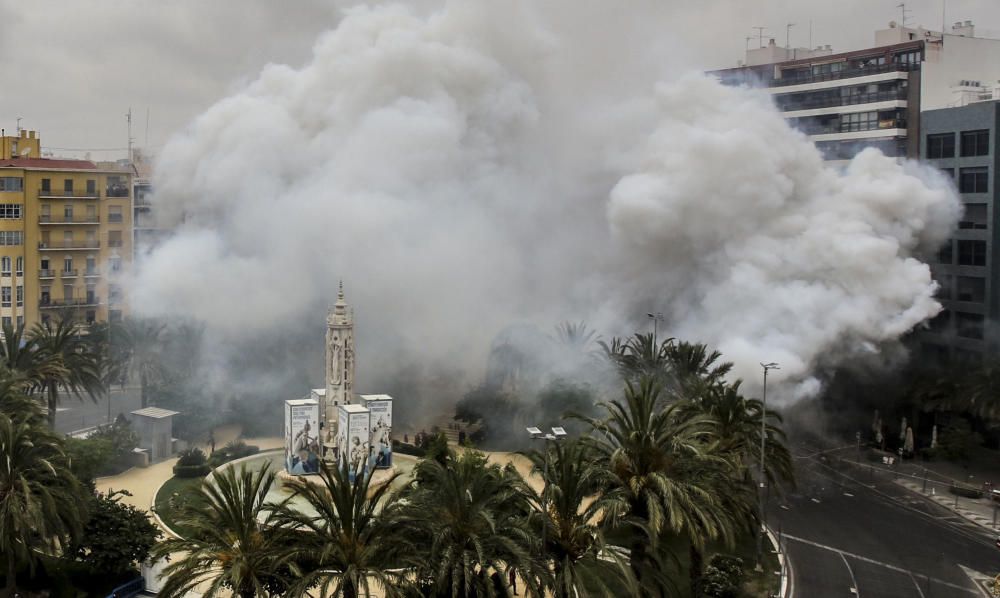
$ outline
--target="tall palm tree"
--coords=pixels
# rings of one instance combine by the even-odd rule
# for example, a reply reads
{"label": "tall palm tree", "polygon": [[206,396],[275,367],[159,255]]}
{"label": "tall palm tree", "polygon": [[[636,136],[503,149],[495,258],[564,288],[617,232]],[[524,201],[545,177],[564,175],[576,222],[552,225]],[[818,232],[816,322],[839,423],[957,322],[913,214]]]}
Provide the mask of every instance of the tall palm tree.
{"label": "tall palm tree", "polygon": [[531,595],[541,596],[546,571],[537,556],[537,547],[529,521],[531,491],[513,466],[502,467],[488,464],[485,456],[474,451],[466,451],[460,456],[447,459],[444,463],[433,460],[421,460],[416,469],[416,481],[400,495],[404,503],[394,518],[400,539],[400,562],[415,572],[417,580],[425,585],[424,595],[457,598],[507,596],[504,575],[513,572],[520,577]]}
{"label": "tall palm tree", "polygon": [[672,382],[675,389],[679,394],[695,395],[724,383],[726,377],[731,371],[734,365],[730,362],[719,362],[723,355],[718,351],[709,349],[705,344],[679,341],[668,346],[666,352],[666,358],[673,376]]}
{"label": "tall palm tree", "polygon": [[[79,484],[68,468],[68,462],[58,437],[47,429],[32,422],[32,417],[12,417],[0,412],[0,493],[0,557],[7,563],[5,596],[14,596],[16,591],[16,574],[20,566],[27,565],[32,573],[40,556],[58,554],[60,547],[79,535],[83,518],[79,510]],[[6,387],[5,392],[18,392],[15,384]]]}
{"label": "tall palm tree", "polygon": [[65,368],[61,361],[54,355],[44,352],[40,349],[38,340],[27,334],[23,325],[15,327],[8,323],[2,325],[3,337],[0,341],[0,365],[21,387],[26,392],[37,390],[41,385],[41,381],[47,377],[66,374]]}
{"label": "tall palm tree", "polygon": [[165,325],[156,321],[147,319],[130,319],[123,322],[122,331],[123,340],[128,351],[128,366],[127,370],[131,377],[139,380],[141,403],[142,408],[148,406],[148,386],[163,377],[163,358],[161,350]]}
{"label": "tall palm tree", "polygon": [[[391,489],[392,483],[399,474],[391,474],[387,480],[372,484],[372,470],[352,482],[347,464],[339,467],[324,462],[320,465],[319,484],[298,480],[292,482],[293,495],[279,506],[278,524],[297,534],[293,556],[296,563],[295,570],[300,576],[291,593],[299,596],[309,588],[318,587],[321,594],[351,598],[369,594],[373,586],[382,588],[385,596],[402,596],[400,588],[405,583],[405,576],[393,567],[394,547],[397,541],[391,519],[397,508]],[[305,502],[306,508],[289,503],[296,500]]]}
{"label": "tall palm tree", "polygon": [[57,409],[61,390],[65,390],[80,398],[85,395],[95,401],[103,395],[104,387],[92,347],[85,339],[73,317],[67,314],[53,324],[49,322],[37,323],[29,333],[37,348],[36,355],[45,360],[50,360],[61,365],[62,369],[39,373],[38,387],[45,400],[48,414],[49,425],[54,428]]}
{"label": "tall palm tree", "polygon": [[646,376],[636,385],[627,381],[623,399],[601,404],[608,411],[604,419],[588,418],[595,433],[588,439],[604,465],[614,477],[614,484],[623,494],[626,506],[623,512],[608,511],[611,522],[625,525],[633,529],[630,551],[630,563],[637,578],[645,585],[649,580],[642,578],[650,569],[648,545],[665,532],[686,534],[699,552],[711,540],[730,537],[730,517],[726,511],[718,476],[733,466],[719,450],[715,441],[713,420],[709,417],[692,413],[683,401],[661,403],[659,382]]}
{"label": "tall palm tree", "polygon": [[615,365],[623,379],[634,383],[643,378],[653,378],[665,385],[672,373],[669,355],[675,339],[667,338],[658,342],[653,333],[646,334],[638,333],[627,339],[614,337],[610,344],[599,340],[598,344],[604,351],[608,359]]}
{"label": "tall palm tree", "polygon": [[599,466],[591,448],[578,441],[548,445],[545,453],[534,451],[528,454],[533,464],[532,473],[543,476],[544,487],[541,495],[532,499],[545,529],[546,544],[543,548],[546,565],[552,572],[547,581],[549,591],[557,598],[586,598],[615,595],[636,595],[638,591],[634,578],[619,551],[606,544],[601,524],[605,512],[623,510],[623,492],[613,487],[613,480],[609,471]]}
{"label": "tall palm tree", "polygon": [[285,582],[281,575],[290,561],[290,538],[286,531],[274,525],[274,513],[266,498],[275,480],[275,473],[267,466],[253,472],[244,468],[231,467],[204,481],[194,500],[181,506],[177,522],[185,531],[185,537],[168,539],[156,546],[151,554],[157,559],[172,556],[173,560],[162,570],[165,581],[159,595],[165,598],[180,598],[196,588],[205,597],[227,596],[229,591],[242,598],[268,595]]}

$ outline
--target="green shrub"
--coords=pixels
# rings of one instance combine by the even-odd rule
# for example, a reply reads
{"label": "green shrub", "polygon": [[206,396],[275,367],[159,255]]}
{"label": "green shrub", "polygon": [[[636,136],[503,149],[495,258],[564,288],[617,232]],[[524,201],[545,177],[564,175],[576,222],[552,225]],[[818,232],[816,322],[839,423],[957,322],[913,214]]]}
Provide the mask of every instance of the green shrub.
{"label": "green shrub", "polygon": [[701,595],[710,598],[738,598],[741,594],[741,589],[744,579],[743,561],[737,557],[721,555],[714,555],[706,568],[701,580]]}
{"label": "green shrub", "polygon": [[203,451],[197,448],[190,448],[179,453],[179,458],[176,465],[183,467],[205,465],[207,462],[207,458]]}
{"label": "green shrub", "polygon": [[206,476],[212,469],[207,463],[205,463],[198,465],[182,465],[178,464],[173,467],[174,476],[180,478],[193,478]]}
{"label": "green shrub", "polygon": [[967,486],[952,485],[948,488],[951,493],[961,497],[975,499],[983,498],[984,494],[983,490],[980,488],[975,488]]}
{"label": "green shrub", "polygon": [[236,440],[229,443],[221,449],[214,451],[209,459],[209,464],[214,468],[230,461],[257,454],[260,450],[258,446],[254,445],[249,445],[241,440]]}
{"label": "green shrub", "polygon": [[419,457],[424,457],[426,453],[425,449],[408,443],[404,443],[397,440],[392,440],[393,452],[403,454]]}

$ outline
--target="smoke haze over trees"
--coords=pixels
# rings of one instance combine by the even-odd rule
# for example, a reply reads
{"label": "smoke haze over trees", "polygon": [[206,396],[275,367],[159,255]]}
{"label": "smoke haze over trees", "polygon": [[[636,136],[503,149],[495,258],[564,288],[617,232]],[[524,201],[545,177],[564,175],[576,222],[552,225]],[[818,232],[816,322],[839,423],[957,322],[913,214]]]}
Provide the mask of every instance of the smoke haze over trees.
{"label": "smoke haze over trees", "polygon": [[931,254],[954,226],[961,208],[951,186],[937,173],[865,150],[842,173],[827,167],[806,136],[789,128],[762,91],[729,88],[678,67],[674,50],[640,10],[609,20],[606,10],[587,8],[568,14],[521,4],[447,3],[443,9],[421,14],[400,6],[356,7],[316,42],[312,58],[299,68],[271,64],[254,80],[205,111],[163,149],[155,179],[157,208],[179,231],[147,259],[132,286],[133,305],[142,316],[191,316],[204,323],[215,384],[257,387],[265,377],[278,394],[305,393],[306,381],[280,378],[232,357],[276,347],[275,364],[315,361],[318,386],[323,316],[341,277],[357,316],[359,390],[451,399],[481,379],[491,338],[515,322],[550,330],[554,322],[583,320],[606,337],[634,330],[651,310],[665,313],[662,333],[707,343],[736,364],[731,375],[755,380],[759,360],[779,361],[784,401],[816,391],[816,372],[861,355],[876,355],[939,310],[929,269],[918,257]]}

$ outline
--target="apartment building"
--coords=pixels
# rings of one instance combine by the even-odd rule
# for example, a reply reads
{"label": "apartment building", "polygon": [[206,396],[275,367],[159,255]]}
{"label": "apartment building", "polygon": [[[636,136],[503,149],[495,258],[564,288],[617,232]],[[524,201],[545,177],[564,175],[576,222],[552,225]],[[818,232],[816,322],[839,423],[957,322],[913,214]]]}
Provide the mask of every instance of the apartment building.
{"label": "apartment building", "polygon": [[955,23],[947,33],[900,26],[892,21],[887,28],[875,32],[875,44],[870,48],[833,54],[831,47],[784,49],[775,47],[773,39],[767,47],[748,50],[745,62],[738,67],[714,72],[724,83],[765,87],[790,123],[808,135],[828,160],[847,160],[866,147],[877,147],[890,156],[918,158],[921,146],[920,111],[958,105],[992,91],[992,82],[1000,81],[1000,40],[975,37],[974,24],[967,21]]}
{"label": "apartment building", "polygon": [[55,318],[65,312],[72,312],[80,321],[93,322],[120,319],[126,309],[121,277],[132,261],[132,212],[131,199],[132,177],[128,170],[99,168],[91,161],[41,158],[39,136],[33,131],[22,130],[15,136],[0,135],[0,317],[2,321],[29,326]]}
{"label": "apartment building", "polygon": [[996,351],[1000,346],[1000,335],[990,321],[1000,319],[1000,246],[996,234],[1000,227],[1000,214],[997,210],[999,198],[996,177],[1000,163],[1000,142],[998,138],[1000,115],[1000,100],[991,99],[957,107],[925,111],[921,117],[921,157],[953,179],[965,205],[965,212],[954,235],[941,249],[932,265],[934,276],[941,286],[939,298],[945,310],[930,322],[929,329],[919,333],[921,349],[926,356],[937,361],[952,359],[963,361],[981,360],[984,353]]}

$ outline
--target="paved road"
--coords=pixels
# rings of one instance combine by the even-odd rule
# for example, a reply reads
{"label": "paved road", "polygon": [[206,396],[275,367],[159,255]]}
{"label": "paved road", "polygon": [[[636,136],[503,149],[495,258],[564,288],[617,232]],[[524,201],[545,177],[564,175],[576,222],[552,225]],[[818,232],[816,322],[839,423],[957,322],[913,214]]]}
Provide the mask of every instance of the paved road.
{"label": "paved road", "polygon": [[[86,397],[80,398],[70,395],[60,396],[60,404],[56,416],[56,431],[63,433],[70,433],[108,423],[108,415],[109,411],[107,398],[95,402]],[[119,389],[112,389],[111,396],[111,415],[112,419],[120,413],[127,413],[140,408],[139,392],[135,389],[127,389],[123,392]]]}
{"label": "paved road", "polygon": [[1000,550],[993,546],[993,534],[898,486],[887,475],[873,476],[866,471],[834,463],[814,454],[813,447],[800,446],[795,449],[797,454],[799,489],[782,500],[771,500],[768,522],[781,533],[792,561],[796,598],[839,598],[857,596],[885,598],[985,596],[962,567],[993,576],[1000,571]]}

